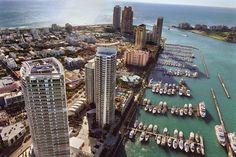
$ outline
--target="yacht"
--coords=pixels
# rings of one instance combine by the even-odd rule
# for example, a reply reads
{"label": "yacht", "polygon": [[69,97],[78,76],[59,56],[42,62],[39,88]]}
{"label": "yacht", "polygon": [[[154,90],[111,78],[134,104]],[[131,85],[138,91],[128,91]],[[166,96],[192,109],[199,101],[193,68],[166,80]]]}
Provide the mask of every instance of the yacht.
{"label": "yacht", "polygon": [[229,139],[230,145],[232,148],[235,154],[236,152],[236,133],[228,133],[228,137]]}
{"label": "yacht", "polygon": [[144,98],[143,101],[143,106],[147,105],[147,98]]}
{"label": "yacht", "polygon": [[177,139],[174,139],[173,142],[173,148],[176,149],[177,149],[178,146]]}
{"label": "yacht", "polygon": [[154,107],[150,105],[148,111],[151,112],[152,112],[153,108]]}
{"label": "yacht", "polygon": [[134,135],[134,130],[131,130],[129,134],[129,138],[132,139],[133,139]]}
{"label": "yacht", "polygon": [[176,109],[176,107],[174,105],[171,109],[171,114],[174,114]]}
{"label": "yacht", "polygon": [[201,147],[199,146],[198,145],[196,149],[197,153],[197,154],[201,154]]}
{"label": "yacht", "polygon": [[206,110],[205,103],[204,102],[200,102],[199,105],[199,112],[201,117],[204,118],[206,117]]}
{"label": "yacht", "polygon": [[134,128],[137,128],[138,126],[138,120],[136,120],[134,124]]}
{"label": "yacht", "polygon": [[200,142],[200,138],[199,134],[196,133],[195,138],[195,140],[198,144]]}
{"label": "yacht", "polygon": [[143,122],[139,123],[138,129],[141,130],[143,127],[143,123],[141,123]]}
{"label": "yacht", "polygon": [[162,139],[160,135],[158,136],[157,137],[156,141],[159,146],[161,142],[161,138]]}
{"label": "yacht", "polygon": [[153,114],[156,114],[157,110],[157,108],[155,106],[152,111]]}
{"label": "yacht", "polygon": [[145,137],[145,141],[146,143],[149,139],[150,135],[148,134],[146,134]]}
{"label": "yacht", "polygon": [[151,100],[149,98],[147,101],[147,105],[150,105],[151,104]]}
{"label": "yacht", "polygon": [[180,150],[183,150],[184,146],[184,142],[183,139],[180,139],[179,142],[179,146]]}
{"label": "yacht", "polygon": [[168,138],[167,143],[168,147],[171,147],[172,145],[172,139],[170,138]]}
{"label": "yacht", "polygon": [[154,125],[150,124],[147,129],[147,131],[152,132],[153,128],[153,126]]}
{"label": "yacht", "polygon": [[179,111],[178,107],[175,111],[175,114],[178,115],[179,115]]}
{"label": "yacht", "polygon": [[145,132],[143,131],[140,136],[139,141],[142,142],[144,140],[145,136]]}
{"label": "yacht", "polygon": [[179,138],[182,139],[183,139],[183,132],[181,131],[179,131]]}
{"label": "yacht", "polygon": [[193,141],[195,136],[194,137],[194,133],[192,132],[190,132],[190,134],[189,139]]}
{"label": "yacht", "polygon": [[189,142],[187,140],[184,144],[184,148],[185,152],[189,153],[187,152],[189,152],[190,145],[189,147]]}
{"label": "yacht", "polygon": [[190,149],[192,153],[193,152],[195,151],[195,145],[193,141],[190,145]]}
{"label": "yacht", "polygon": [[216,136],[219,143],[224,147],[226,144],[225,135],[225,131],[222,125],[216,125],[215,128]]}
{"label": "yacht", "polygon": [[149,107],[149,105],[146,105],[144,109],[146,111],[148,111]]}
{"label": "yacht", "polygon": [[147,125],[144,125],[143,128],[144,132],[147,128]]}
{"label": "yacht", "polygon": [[166,137],[164,137],[166,136],[162,137],[161,144],[161,146],[165,146],[167,141],[166,142]]}
{"label": "yacht", "polygon": [[191,90],[187,90],[186,93],[186,94],[189,98],[191,96],[190,91]]}
{"label": "yacht", "polygon": [[153,129],[153,133],[157,133],[158,129],[158,126],[156,125],[154,125]]}
{"label": "yacht", "polygon": [[179,115],[182,116],[184,115],[184,110],[182,109],[179,110]]}
{"label": "yacht", "polygon": [[177,138],[178,138],[178,135],[179,133],[177,129],[175,129],[174,132],[174,137]]}
{"label": "yacht", "polygon": [[155,93],[156,89],[156,88],[155,84],[152,88],[152,92]]}
{"label": "yacht", "polygon": [[163,129],[163,134],[166,135],[168,134],[168,129],[166,128]]}
{"label": "yacht", "polygon": [[163,93],[163,88],[161,88],[159,92],[162,96]]}

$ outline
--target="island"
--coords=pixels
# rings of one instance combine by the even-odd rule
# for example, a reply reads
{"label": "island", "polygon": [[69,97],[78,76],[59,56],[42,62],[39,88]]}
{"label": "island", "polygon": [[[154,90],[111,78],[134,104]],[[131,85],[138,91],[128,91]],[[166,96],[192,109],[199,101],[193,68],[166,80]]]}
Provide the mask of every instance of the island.
{"label": "island", "polygon": [[197,24],[194,26],[193,26],[189,23],[186,22],[178,24],[178,26],[173,26],[171,27],[183,30],[190,31],[190,32],[205,36],[219,40],[234,43],[236,43],[236,26],[229,28],[228,26],[222,25],[216,25],[208,26],[204,24]]}

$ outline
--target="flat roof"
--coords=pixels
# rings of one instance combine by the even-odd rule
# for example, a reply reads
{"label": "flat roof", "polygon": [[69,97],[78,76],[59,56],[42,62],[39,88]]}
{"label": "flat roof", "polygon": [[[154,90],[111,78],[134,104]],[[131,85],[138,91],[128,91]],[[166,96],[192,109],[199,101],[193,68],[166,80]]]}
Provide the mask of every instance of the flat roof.
{"label": "flat roof", "polygon": [[84,140],[77,137],[71,137],[70,140],[70,147],[77,148],[75,149],[80,149],[83,145],[84,144]]}
{"label": "flat roof", "polygon": [[116,56],[117,52],[116,48],[110,47],[98,47],[97,50],[96,56],[109,57],[111,57]]}
{"label": "flat roof", "polygon": [[1,136],[4,142],[5,140],[6,142],[6,140],[14,138],[14,137],[24,130],[25,130],[25,127],[22,122],[18,122],[18,123],[4,127],[3,127],[1,132]]}

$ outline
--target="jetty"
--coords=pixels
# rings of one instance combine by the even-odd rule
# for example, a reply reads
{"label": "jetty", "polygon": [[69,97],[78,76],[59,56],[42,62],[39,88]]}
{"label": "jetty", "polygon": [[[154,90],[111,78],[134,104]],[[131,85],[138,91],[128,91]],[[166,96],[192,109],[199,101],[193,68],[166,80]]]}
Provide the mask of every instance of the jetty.
{"label": "jetty", "polygon": [[219,106],[219,105],[214,89],[211,88],[211,92],[214,103],[217,111],[220,122],[223,127],[225,131],[226,145],[226,149],[228,153],[228,157],[234,157],[232,149],[230,145],[229,139],[228,136],[228,132],[225,127],[222,115],[221,116],[221,112]]}
{"label": "jetty", "polygon": [[206,77],[209,79],[210,78],[208,68],[205,62],[205,58],[203,54],[201,52],[201,59],[204,66]]}
{"label": "jetty", "polygon": [[225,85],[225,84],[220,74],[218,72],[218,78],[223,88],[225,93],[228,98],[229,100],[230,98],[230,96],[226,86]]}

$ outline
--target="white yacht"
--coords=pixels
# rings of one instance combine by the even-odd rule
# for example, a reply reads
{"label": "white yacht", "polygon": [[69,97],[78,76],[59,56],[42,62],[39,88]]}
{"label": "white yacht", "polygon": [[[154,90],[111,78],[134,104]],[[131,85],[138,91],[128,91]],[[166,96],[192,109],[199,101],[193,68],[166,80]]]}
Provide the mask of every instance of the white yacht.
{"label": "white yacht", "polygon": [[134,135],[134,130],[131,130],[129,134],[129,138],[132,139],[133,139]]}
{"label": "white yacht", "polygon": [[137,128],[138,126],[138,120],[136,120],[134,124],[134,128]]}
{"label": "white yacht", "polygon": [[195,143],[193,141],[190,145],[190,149],[192,153],[193,152],[195,151]]}
{"label": "white yacht", "polygon": [[140,136],[139,141],[142,142],[145,138],[145,132],[143,131]]}
{"label": "white yacht", "polygon": [[161,138],[162,139],[160,135],[158,136],[157,137],[156,141],[159,146],[161,142]]}
{"label": "white yacht", "polygon": [[180,139],[179,142],[179,146],[180,150],[183,150],[184,146],[184,142],[183,139]]}
{"label": "white yacht", "polygon": [[141,123],[143,122],[139,123],[138,129],[141,130],[143,127],[143,123]]}
{"label": "white yacht", "polygon": [[170,138],[168,138],[167,143],[168,147],[171,147],[172,145],[172,139]]}
{"label": "white yacht", "polygon": [[152,132],[153,128],[153,126],[154,125],[150,124],[147,129],[147,131]]}
{"label": "white yacht", "polygon": [[215,127],[215,131],[217,138],[218,142],[224,147],[226,144],[225,131],[222,125],[216,125]]}
{"label": "white yacht", "polygon": [[176,149],[177,149],[178,146],[177,139],[174,139],[173,142],[173,148]]}
{"label": "white yacht", "polygon": [[190,148],[189,143],[187,140],[184,144],[184,148],[185,152],[187,152],[188,153]]}
{"label": "white yacht", "polygon": [[157,133],[158,129],[158,127],[159,126],[155,125],[154,124],[153,133]]}
{"label": "white yacht", "polygon": [[206,117],[206,107],[204,102],[200,102],[199,105],[199,112],[201,117],[204,118]]}
{"label": "white yacht", "polygon": [[230,142],[230,146],[231,146],[235,154],[236,152],[236,133],[228,133],[228,137]]}

